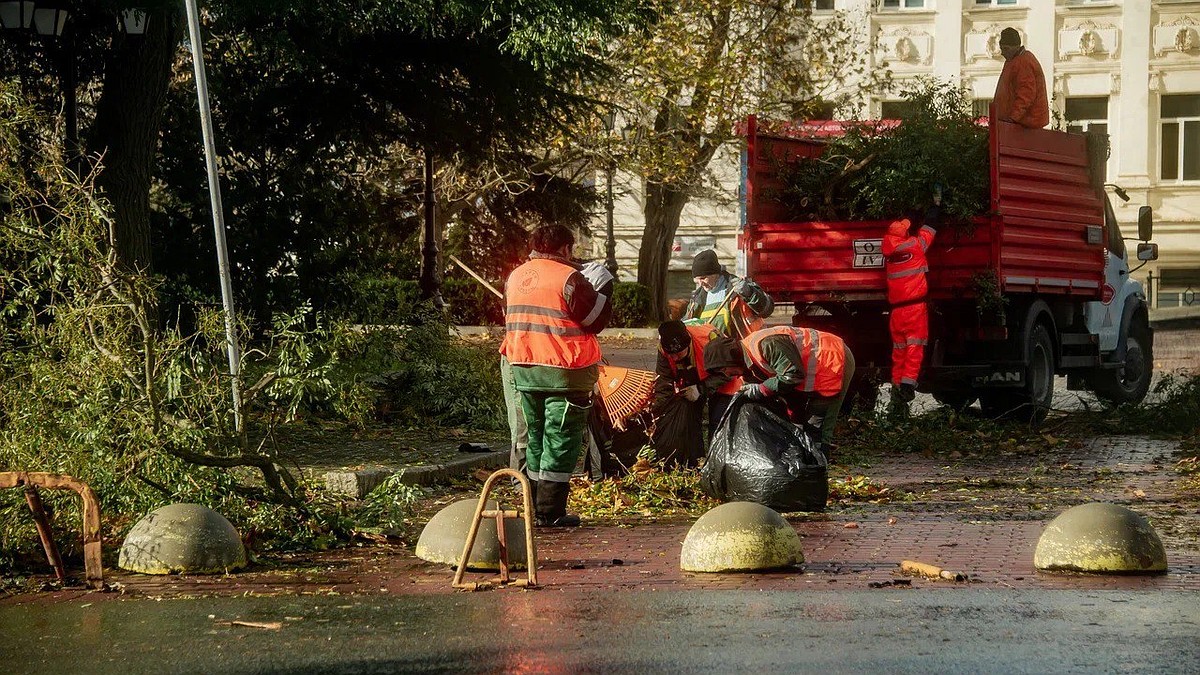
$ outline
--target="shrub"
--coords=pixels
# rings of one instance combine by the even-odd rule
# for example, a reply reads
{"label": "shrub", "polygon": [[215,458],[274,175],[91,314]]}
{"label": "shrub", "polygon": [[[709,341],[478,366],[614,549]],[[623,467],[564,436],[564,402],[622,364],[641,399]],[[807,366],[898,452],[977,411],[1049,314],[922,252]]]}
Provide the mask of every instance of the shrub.
{"label": "shrub", "polygon": [[447,304],[450,323],[457,325],[504,325],[505,302],[473,279],[445,279],[442,288],[443,298]]}
{"label": "shrub", "polygon": [[644,327],[650,324],[650,291],[648,287],[635,282],[618,282],[614,284],[613,303],[613,312],[609,325],[613,327]]}

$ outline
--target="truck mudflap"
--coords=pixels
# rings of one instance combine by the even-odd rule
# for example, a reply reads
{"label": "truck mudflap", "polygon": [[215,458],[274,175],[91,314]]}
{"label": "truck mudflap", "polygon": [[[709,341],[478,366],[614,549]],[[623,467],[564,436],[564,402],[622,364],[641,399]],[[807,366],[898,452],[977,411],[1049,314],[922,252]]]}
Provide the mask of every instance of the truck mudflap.
{"label": "truck mudflap", "polygon": [[984,365],[936,366],[926,368],[922,373],[922,389],[1019,389],[1025,387],[1027,382],[1026,365],[1018,362]]}

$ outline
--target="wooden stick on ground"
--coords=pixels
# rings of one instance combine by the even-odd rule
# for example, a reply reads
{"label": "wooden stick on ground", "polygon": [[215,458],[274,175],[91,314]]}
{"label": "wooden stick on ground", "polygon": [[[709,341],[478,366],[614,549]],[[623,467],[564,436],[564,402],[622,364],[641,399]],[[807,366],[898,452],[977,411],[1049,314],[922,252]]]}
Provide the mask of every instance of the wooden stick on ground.
{"label": "wooden stick on ground", "polygon": [[909,560],[905,560],[900,562],[900,569],[901,573],[911,575],[922,576],[935,579],[941,578],[959,582],[965,581],[969,578],[966,574],[949,571],[933,565]]}

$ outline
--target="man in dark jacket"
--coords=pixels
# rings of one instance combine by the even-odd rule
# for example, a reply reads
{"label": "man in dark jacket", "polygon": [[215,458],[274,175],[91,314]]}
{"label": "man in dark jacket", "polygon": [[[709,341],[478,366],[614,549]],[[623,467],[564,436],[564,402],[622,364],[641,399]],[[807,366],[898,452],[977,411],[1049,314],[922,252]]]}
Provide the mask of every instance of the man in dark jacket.
{"label": "man in dark jacket", "polygon": [[709,249],[696,254],[692,266],[692,276],[697,286],[683,316],[685,321],[711,324],[724,336],[741,338],[762,327],[763,319],[771,315],[775,306],[769,295],[753,281],[732,275],[719,263],[715,251]]}

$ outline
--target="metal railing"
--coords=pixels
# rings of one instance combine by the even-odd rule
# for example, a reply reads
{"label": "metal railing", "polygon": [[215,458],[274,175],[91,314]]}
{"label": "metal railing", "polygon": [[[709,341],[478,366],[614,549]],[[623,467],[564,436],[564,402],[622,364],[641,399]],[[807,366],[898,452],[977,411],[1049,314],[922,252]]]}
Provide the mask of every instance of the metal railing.
{"label": "metal railing", "polygon": [[1151,271],[1146,277],[1146,293],[1151,307],[1158,308],[1187,307],[1200,307],[1200,293],[1190,285],[1182,289],[1177,287],[1161,288],[1162,284],[1161,277],[1156,277]]}

